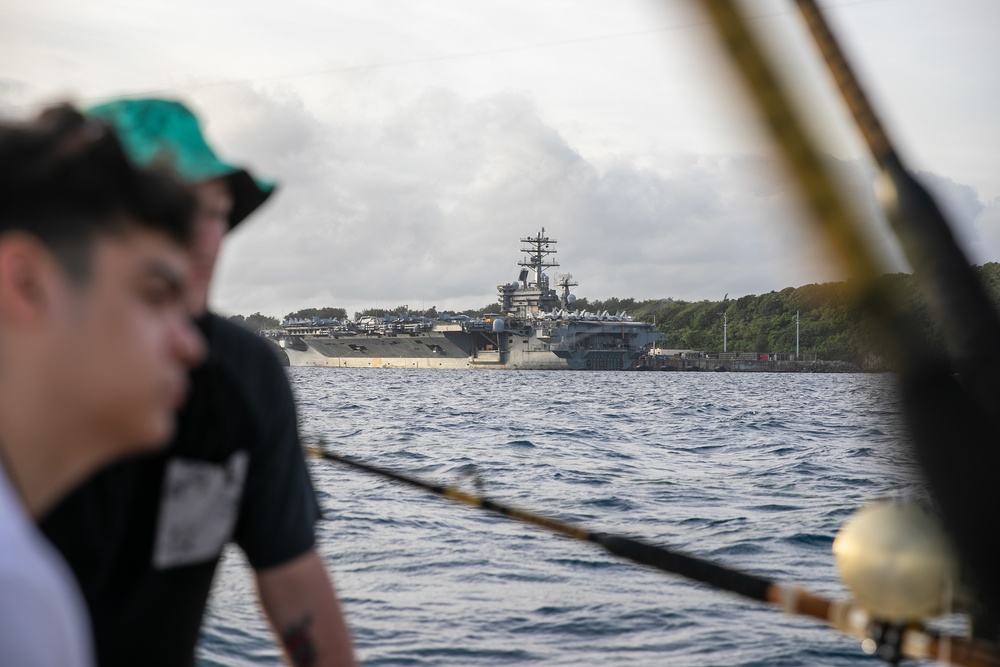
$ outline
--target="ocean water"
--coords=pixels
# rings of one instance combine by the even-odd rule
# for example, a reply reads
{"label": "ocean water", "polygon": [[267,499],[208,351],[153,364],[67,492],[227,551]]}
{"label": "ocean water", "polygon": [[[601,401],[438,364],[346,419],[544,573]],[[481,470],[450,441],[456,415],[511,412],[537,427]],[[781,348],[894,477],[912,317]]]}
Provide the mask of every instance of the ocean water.
{"label": "ocean water", "polygon": [[[303,433],[324,438],[331,449],[373,464],[483,494],[494,500],[601,531],[636,537],[834,597],[844,597],[831,552],[834,535],[850,514],[871,499],[915,493],[914,470],[908,464],[892,375],[430,371],[291,368],[288,373],[298,401]],[[851,639],[814,622],[616,558],[599,548],[318,459],[310,464],[326,519],[318,525],[319,545],[336,583],[362,663],[369,666],[490,665],[766,666],[877,664]],[[200,666],[274,665],[279,655],[257,607],[252,581],[240,552],[231,549],[219,570],[199,652]]]}

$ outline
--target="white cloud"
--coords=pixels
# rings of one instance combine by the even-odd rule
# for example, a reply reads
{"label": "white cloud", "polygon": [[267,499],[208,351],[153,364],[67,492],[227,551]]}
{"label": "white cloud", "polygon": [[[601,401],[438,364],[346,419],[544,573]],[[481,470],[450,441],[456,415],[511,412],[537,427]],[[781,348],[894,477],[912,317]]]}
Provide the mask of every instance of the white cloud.
{"label": "white cloud", "polygon": [[987,204],[975,219],[976,228],[983,245],[984,253],[981,261],[1000,261],[1000,197]]}
{"label": "white cloud", "polygon": [[[715,298],[838,278],[804,220],[789,182],[772,164],[756,115],[702,17],[684,3],[582,0],[407,3],[399,0],[321,2],[289,0],[279,12],[261,0],[158,3],[109,1],[32,0],[0,6],[0,114],[20,113],[11,106],[64,98],[69,94],[85,102],[115,94],[167,90],[194,104],[225,155],[282,182],[276,198],[228,240],[212,300],[223,311],[274,313],[318,305],[475,307],[493,301],[495,285],[517,275],[518,238],[544,227],[560,241],[558,260],[578,279],[580,296]],[[989,75],[1000,43],[993,36],[999,5],[972,0],[949,3],[828,3],[829,17],[890,130],[917,168],[943,177],[940,192],[972,257],[981,262],[1000,255],[997,209],[997,78]],[[793,7],[775,0],[745,3],[782,64],[798,65],[788,79],[806,100],[834,163],[860,207],[871,216],[870,168],[852,160],[865,153]],[[893,268],[903,266],[885,232],[872,224]]]}
{"label": "white cloud", "polygon": [[[228,242],[212,303],[225,312],[279,314],[303,307],[333,305],[353,311],[376,305],[451,308],[479,307],[495,300],[495,286],[517,276],[518,238],[533,234],[543,227],[559,241],[560,272],[573,272],[580,296],[699,299],[752,293],[838,278],[804,220],[791,185],[769,157],[682,154],[666,168],[639,167],[627,159],[595,165],[544,119],[530,95],[510,93],[469,100],[440,87],[380,115],[337,123],[311,112],[294,93],[241,89],[229,92],[226,107],[240,109],[222,128],[215,117],[208,125],[233,155],[249,155],[257,169],[282,181],[274,203],[245,224]],[[873,210],[870,167],[831,159],[861,209]],[[969,192],[953,184],[966,213],[975,212]]]}
{"label": "white cloud", "polygon": [[978,263],[997,260],[999,246],[985,243],[987,237],[979,233],[979,217],[985,213],[987,208],[973,187],[955,182],[951,179],[936,174],[924,172],[916,174],[916,178],[932,195],[951,226],[956,237],[971,262]]}

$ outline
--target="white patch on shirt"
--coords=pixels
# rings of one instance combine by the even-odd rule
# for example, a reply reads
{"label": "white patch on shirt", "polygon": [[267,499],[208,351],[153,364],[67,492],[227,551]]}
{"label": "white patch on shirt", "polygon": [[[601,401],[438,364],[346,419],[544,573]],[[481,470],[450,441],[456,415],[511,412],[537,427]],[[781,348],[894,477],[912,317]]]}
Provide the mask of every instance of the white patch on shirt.
{"label": "white patch on shirt", "polygon": [[218,556],[233,532],[236,521],[248,464],[248,452],[237,451],[223,464],[177,458],[169,461],[165,474],[152,564],[157,570],[206,562]]}

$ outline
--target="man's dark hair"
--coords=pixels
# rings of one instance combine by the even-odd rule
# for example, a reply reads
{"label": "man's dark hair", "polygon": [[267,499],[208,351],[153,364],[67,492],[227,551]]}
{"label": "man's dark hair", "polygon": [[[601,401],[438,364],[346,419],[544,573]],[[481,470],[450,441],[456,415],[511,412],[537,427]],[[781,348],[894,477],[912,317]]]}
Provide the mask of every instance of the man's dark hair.
{"label": "man's dark hair", "polygon": [[111,127],[100,121],[88,118],[66,105],[45,111],[32,122],[0,124],[0,234],[13,230],[25,231],[37,237],[51,249],[73,279],[83,281],[89,276],[92,243],[98,236],[122,234],[132,225],[163,232],[183,245],[190,240],[195,201],[193,193],[168,173],[135,167],[127,159]]}

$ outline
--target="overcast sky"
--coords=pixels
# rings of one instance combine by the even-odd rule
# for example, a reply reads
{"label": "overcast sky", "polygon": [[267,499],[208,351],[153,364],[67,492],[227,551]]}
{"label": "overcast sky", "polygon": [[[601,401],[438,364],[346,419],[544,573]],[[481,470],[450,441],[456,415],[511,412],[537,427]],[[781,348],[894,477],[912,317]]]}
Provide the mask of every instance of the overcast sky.
{"label": "overcast sky", "polygon": [[[841,278],[809,231],[786,178],[702,15],[685,0],[268,0],[173,0],[5,0],[0,6],[0,115],[25,115],[54,100],[69,99],[85,104],[116,96],[151,93],[183,100],[198,112],[220,154],[282,184],[274,199],[228,238],[210,301],[219,312],[276,315],[315,306],[465,309],[495,302],[496,285],[517,278],[520,239],[544,228],[558,242],[560,272],[573,273],[578,297],[720,299]],[[973,262],[1000,261],[1000,4],[994,0],[823,0],[826,12],[909,164],[941,198]],[[871,208],[872,166],[818,62],[791,0],[758,0],[745,5],[806,108],[828,154],[862,208]]]}

